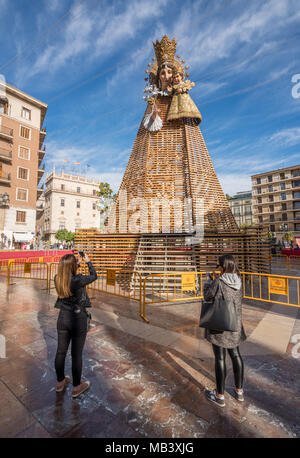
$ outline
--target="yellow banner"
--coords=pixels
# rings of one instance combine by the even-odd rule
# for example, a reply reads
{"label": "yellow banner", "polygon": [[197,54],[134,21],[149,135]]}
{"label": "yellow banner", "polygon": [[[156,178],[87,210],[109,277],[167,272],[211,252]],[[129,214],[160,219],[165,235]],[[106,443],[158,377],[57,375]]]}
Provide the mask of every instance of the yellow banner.
{"label": "yellow banner", "polygon": [[31,271],[31,264],[29,263],[24,263],[24,274],[29,273],[30,275]]}
{"label": "yellow banner", "polygon": [[194,273],[185,273],[181,275],[181,290],[184,291],[195,291],[196,287],[196,274]]}
{"label": "yellow banner", "polygon": [[269,290],[270,294],[288,295],[288,279],[284,278],[269,277]]}
{"label": "yellow banner", "polygon": [[114,270],[107,270],[107,285],[115,286],[116,275],[116,271]]}

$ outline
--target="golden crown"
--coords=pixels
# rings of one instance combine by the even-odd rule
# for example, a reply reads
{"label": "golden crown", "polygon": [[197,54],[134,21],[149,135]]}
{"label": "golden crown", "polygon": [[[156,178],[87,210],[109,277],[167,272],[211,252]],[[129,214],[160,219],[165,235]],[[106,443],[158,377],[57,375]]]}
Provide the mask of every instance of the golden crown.
{"label": "golden crown", "polygon": [[174,63],[177,43],[174,38],[171,40],[165,35],[162,39],[161,41],[157,41],[153,44],[156,56],[157,62],[159,67],[165,63],[167,62],[171,64]]}
{"label": "golden crown", "polygon": [[[181,73],[185,76],[185,69],[187,70],[189,68],[186,64],[185,68],[182,64],[184,64],[185,60],[180,61],[180,55],[177,55],[178,60],[175,57],[177,43],[174,37],[171,41],[166,35],[160,40],[162,41],[157,40],[153,45],[156,57],[156,62],[154,57],[152,60],[152,63],[148,63],[148,67],[151,67],[145,71],[146,75],[145,80],[148,81],[148,73],[149,75],[149,80],[151,81],[156,78],[157,74],[158,68],[167,63],[171,64],[176,70]],[[186,76],[189,76],[189,73],[186,73]]]}

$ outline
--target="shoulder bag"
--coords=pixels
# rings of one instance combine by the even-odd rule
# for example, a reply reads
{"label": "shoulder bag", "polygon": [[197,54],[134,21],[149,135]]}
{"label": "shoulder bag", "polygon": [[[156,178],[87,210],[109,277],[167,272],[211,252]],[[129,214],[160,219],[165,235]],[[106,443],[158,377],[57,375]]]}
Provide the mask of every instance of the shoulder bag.
{"label": "shoulder bag", "polygon": [[221,294],[211,302],[202,301],[202,305],[200,318],[200,322],[199,326],[205,328],[212,330],[221,331],[228,331],[235,332],[238,330],[237,321],[237,317],[235,305],[232,301],[226,301],[224,295],[223,290],[221,284],[221,280],[219,280],[219,286]]}

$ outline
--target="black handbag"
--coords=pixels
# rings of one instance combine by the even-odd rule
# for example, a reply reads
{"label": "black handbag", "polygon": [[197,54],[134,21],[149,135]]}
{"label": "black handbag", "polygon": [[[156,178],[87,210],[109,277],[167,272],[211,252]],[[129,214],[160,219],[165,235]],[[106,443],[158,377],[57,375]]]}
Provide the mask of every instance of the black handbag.
{"label": "black handbag", "polygon": [[202,306],[200,318],[200,322],[199,326],[205,328],[212,330],[219,331],[229,331],[234,332],[238,331],[237,315],[235,305],[232,301],[226,301],[224,297],[223,291],[221,285],[221,280],[219,280],[219,287],[221,291],[221,295],[216,300],[216,298],[211,302],[202,301]]}

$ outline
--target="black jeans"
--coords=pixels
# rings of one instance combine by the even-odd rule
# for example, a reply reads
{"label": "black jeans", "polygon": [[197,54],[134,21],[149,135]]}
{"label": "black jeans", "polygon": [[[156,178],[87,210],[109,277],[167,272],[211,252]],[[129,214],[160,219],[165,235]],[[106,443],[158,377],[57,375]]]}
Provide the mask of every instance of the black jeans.
{"label": "black jeans", "polygon": [[[217,393],[223,395],[225,390],[226,370],[226,348],[220,347],[213,344],[213,349],[215,357],[215,369],[216,377]],[[235,383],[236,389],[242,389],[244,374],[244,366],[242,358],[239,351],[239,347],[235,347],[237,348],[227,349],[229,354],[232,361]]]}
{"label": "black jeans", "polygon": [[72,371],[73,386],[77,386],[81,384],[82,364],[82,354],[87,332],[87,318],[86,313],[82,311],[78,314],[68,311],[60,310],[57,323],[58,339],[58,346],[55,361],[55,368],[58,382],[64,381],[65,375],[64,371],[65,365],[65,360],[69,345],[71,340]]}

